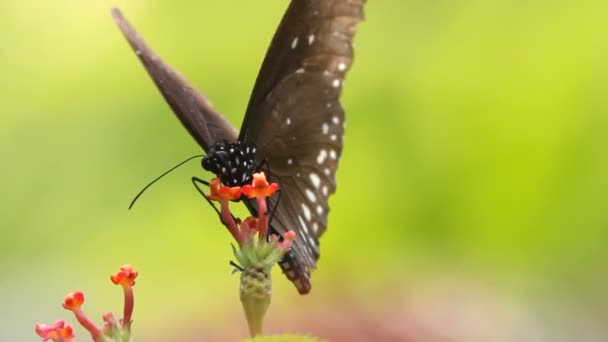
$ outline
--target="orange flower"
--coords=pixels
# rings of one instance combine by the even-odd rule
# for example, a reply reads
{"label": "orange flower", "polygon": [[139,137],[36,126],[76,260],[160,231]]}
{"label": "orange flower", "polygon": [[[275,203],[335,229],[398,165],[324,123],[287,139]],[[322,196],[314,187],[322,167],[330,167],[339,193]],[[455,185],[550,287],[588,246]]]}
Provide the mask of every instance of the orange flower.
{"label": "orange flower", "polygon": [[207,196],[211,200],[217,201],[228,200],[236,200],[240,199],[241,195],[241,187],[230,187],[221,185],[220,178],[214,178],[209,185],[211,194]]}
{"label": "orange flower", "polygon": [[68,294],[65,299],[63,305],[63,306],[66,310],[75,311],[73,312],[80,310],[81,305],[84,303],[84,295],[82,292],[78,291],[77,292],[73,292]]}
{"label": "orange flower", "polygon": [[130,264],[126,264],[121,266],[119,272],[110,276],[111,280],[114,284],[124,286],[122,287],[129,286],[134,286],[136,277],[138,276],[138,272],[134,270]]}
{"label": "orange flower", "polygon": [[269,184],[264,173],[263,172],[253,174],[253,178],[252,185],[244,185],[242,189],[243,194],[249,198],[264,197],[268,197],[273,195],[277,191],[278,187],[278,183],[273,183]]}
{"label": "orange flower", "polygon": [[45,341],[50,339],[54,341],[64,341],[68,342],[73,340],[74,336],[73,327],[62,320],[60,320],[49,326],[45,324],[40,323],[36,324],[35,329],[36,333]]}

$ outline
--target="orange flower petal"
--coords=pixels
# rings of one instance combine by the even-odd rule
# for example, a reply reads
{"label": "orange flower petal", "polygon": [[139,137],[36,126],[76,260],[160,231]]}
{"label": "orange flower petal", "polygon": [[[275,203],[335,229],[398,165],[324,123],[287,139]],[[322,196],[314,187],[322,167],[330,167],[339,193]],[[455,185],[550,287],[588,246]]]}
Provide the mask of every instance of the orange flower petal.
{"label": "orange flower petal", "polygon": [[114,284],[124,286],[135,286],[135,280],[138,276],[138,272],[132,268],[131,264],[126,264],[121,267],[118,273],[111,275],[111,280]]}
{"label": "orange flower petal", "polygon": [[48,325],[40,323],[36,324],[35,329],[36,333],[45,341],[51,339],[55,340],[59,338],[60,332],[65,326],[65,322],[63,320],[59,320],[52,324],[53,325]]}
{"label": "orange flower petal", "polygon": [[241,187],[230,187],[221,185],[219,178],[215,178],[209,183],[210,191],[210,195],[206,196],[211,200],[217,201],[226,200],[238,200],[241,196]]}
{"label": "orange flower petal", "polygon": [[245,196],[249,198],[264,197],[269,197],[273,195],[277,191],[278,187],[278,183],[273,183],[269,184],[264,173],[262,172],[253,174],[253,178],[252,185],[244,185],[242,191]]}
{"label": "orange flower petal", "polygon": [[66,324],[64,327],[59,330],[59,335],[64,338],[67,339],[75,338],[74,337],[74,333],[73,328],[70,324]]}
{"label": "orange flower petal", "polygon": [[66,310],[75,311],[79,310],[81,306],[84,302],[84,296],[83,292],[78,291],[76,292],[69,293],[66,297],[64,301],[63,306]]}

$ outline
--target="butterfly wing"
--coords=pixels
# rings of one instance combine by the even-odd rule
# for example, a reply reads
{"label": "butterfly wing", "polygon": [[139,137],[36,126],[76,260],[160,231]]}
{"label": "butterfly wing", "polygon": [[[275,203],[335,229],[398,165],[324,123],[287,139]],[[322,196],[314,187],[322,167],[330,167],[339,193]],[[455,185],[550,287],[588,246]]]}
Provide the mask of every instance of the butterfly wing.
{"label": "butterfly wing", "polygon": [[124,17],[118,9],[113,9],[112,14],[121,31],[139,58],[159,90],[178,118],[193,137],[205,151],[209,151],[210,147],[216,142],[221,140],[236,141],[237,131],[224,117],[213,109],[208,100],[188,83],[186,79],[166,64],[147,46],[145,42]]}
{"label": "butterfly wing", "polygon": [[268,162],[271,179],[278,182],[282,190],[278,203],[276,197],[271,199],[270,208],[278,204],[271,226],[276,232],[283,233],[289,230],[295,230],[297,235],[292,252],[281,264],[284,272],[302,294],[310,290],[309,271],[314,268],[319,257],[319,238],[327,227],[328,197],[336,190],[335,175],[342,148],[344,113],[339,100],[345,75],[352,62],[353,54],[352,41],[357,23],[362,20],[364,0],[292,0],[272,41],[256,81],[239,137],[240,141],[256,143],[258,150],[257,155],[260,162]]}

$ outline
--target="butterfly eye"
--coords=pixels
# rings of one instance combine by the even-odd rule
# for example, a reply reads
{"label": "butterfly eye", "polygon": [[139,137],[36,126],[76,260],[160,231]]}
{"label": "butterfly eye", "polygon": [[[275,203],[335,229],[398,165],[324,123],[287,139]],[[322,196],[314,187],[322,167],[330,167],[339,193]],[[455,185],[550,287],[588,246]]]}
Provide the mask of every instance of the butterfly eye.
{"label": "butterfly eye", "polygon": [[213,162],[212,158],[208,155],[207,155],[202,158],[201,164],[203,168],[204,169],[210,171],[210,170],[212,167]]}

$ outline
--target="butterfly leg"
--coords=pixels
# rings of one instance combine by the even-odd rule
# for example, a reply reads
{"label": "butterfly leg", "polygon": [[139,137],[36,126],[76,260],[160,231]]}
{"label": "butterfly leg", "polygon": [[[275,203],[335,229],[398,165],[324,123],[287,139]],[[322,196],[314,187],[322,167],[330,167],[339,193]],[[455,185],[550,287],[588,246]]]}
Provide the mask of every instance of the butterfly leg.
{"label": "butterfly leg", "polygon": [[[212,207],[218,215],[220,219],[220,221],[224,224],[226,224],[222,218],[220,211],[217,208],[200,187],[199,184],[202,184],[206,186],[209,186],[209,182],[208,182],[197,177],[192,177],[192,180],[191,178],[193,184],[197,190],[206,200]],[[231,214],[234,221],[238,224],[240,224],[240,219],[236,218],[235,216]]]}
{"label": "butterfly leg", "polygon": [[[277,198],[276,202],[270,212],[269,221],[268,219],[269,225],[273,226],[272,225],[272,221],[275,215],[277,209],[279,205],[281,197],[281,188],[277,189]],[[269,230],[269,236],[271,232]]]}

